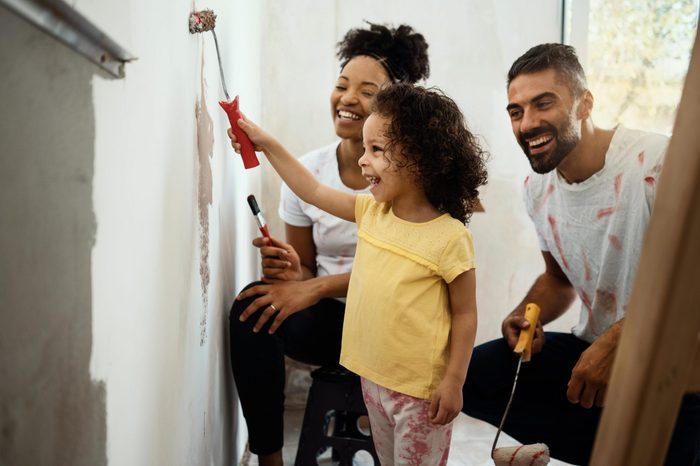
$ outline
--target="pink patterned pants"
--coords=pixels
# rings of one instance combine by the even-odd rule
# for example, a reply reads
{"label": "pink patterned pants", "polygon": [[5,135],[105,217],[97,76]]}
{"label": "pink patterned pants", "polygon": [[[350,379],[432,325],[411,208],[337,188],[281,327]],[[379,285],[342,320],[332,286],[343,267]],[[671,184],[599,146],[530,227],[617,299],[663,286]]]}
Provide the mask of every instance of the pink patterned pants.
{"label": "pink patterned pants", "polygon": [[453,424],[439,425],[431,424],[429,420],[430,401],[416,398],[384,388],[364,378],[361,378],[363,396],[368,412],[373,440],[377,454],[382,466],[443,466],[447,464]]}

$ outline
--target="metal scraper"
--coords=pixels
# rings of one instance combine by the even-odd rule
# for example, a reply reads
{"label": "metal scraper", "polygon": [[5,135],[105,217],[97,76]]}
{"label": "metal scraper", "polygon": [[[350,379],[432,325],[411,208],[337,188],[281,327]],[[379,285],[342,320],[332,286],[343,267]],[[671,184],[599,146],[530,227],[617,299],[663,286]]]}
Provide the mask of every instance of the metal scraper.
{"label": "metal scraper", "polygon": [[525,311],[525,319],[531,324],[526,330],[522,330],[513,352],[520,355],[518,361],[510,396],[500,423],[492,447],[491,454],[492,458],[498,440],[510,408],[517,383],[520,369],[522,362],[528,362],[531,358],[532,344],[540,312],[539,306],[533,303],[527,303]]}

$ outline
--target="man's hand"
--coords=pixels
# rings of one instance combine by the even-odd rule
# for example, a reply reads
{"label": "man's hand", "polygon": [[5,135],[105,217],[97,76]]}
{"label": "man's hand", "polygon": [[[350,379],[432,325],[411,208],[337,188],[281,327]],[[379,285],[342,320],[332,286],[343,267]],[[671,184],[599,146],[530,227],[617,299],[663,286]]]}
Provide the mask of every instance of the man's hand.
{"label": "man's hand", "polygon": [[[521,332],[522,331],[530,327],[530,323],[524,318],[524,309],[522,314],[517,311],[507,316],[502,323],[502,333],[508,344],[511,349],[515,348]],[[545,338],[542,324],[540,320],[538,320],[533,339],[532,348],[532,354],[539,352],[544,344]]]}
{"label": "man's hand", "polygon": [[579,403],[584,408],[591,408],[594,404],[603,408],[605,395],[609,381],[622,327],[622,321],[619,321],[594,341],[581,355],[572,372],[572,376],[568,384],[567,397],[570,402]]}

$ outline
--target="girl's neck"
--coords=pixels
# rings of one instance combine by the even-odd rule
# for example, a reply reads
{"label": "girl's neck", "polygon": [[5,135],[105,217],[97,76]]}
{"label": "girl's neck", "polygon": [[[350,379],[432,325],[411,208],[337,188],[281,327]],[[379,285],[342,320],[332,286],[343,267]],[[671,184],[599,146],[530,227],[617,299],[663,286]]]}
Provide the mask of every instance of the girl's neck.
{"label": "girl's neck", "polygon": [[424,193],[420,190],[416,190],[415,195],[405,196],[393,200],[391,204],[391,208],[394,215],[399,218],[406,221],[416,223],[425,223],[441,216],[443,214],[430,203]]}
{"label": "girl's neck", "polygon": [[367,180],[362,176],[362,171],[358,163],[359,159],[363,154],[364,149],[361,140],[342,139],[337,149],[336,154],[338,165],[339,175],[344,185],[352,189],[358,190],[366,188],[369,184]]}

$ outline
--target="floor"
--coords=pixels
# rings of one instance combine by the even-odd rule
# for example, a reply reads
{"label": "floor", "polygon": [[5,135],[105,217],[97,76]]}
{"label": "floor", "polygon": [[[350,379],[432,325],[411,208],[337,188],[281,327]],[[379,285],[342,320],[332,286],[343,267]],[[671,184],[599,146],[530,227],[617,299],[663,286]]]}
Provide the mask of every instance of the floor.
{"label": "floor", "polygon": [[[496,432],[496,427],[460,413],[455,422],[448,466],[493,466],[493,462],[490,457],[490,451]],[[297,444],[304,412],[305,398],[310,380],[307,368],[289,360],[288,365],[288,373],[285,418],[285,443],[283,449],[284,462],[285,466],[290,466],[294,465]],[[258,466],[257,456],[248,454],[244,454],[239,466]],[[503,432],[499,438],[498,447],[518,445],[520,444]],[[372,466],[371,458],[355,458],[354,466]],[[319,458],[319,466],[329,466],[334,464],[328,454]],[[552,459],[549,464],[553,466],[566,466],[570,464]]]}

